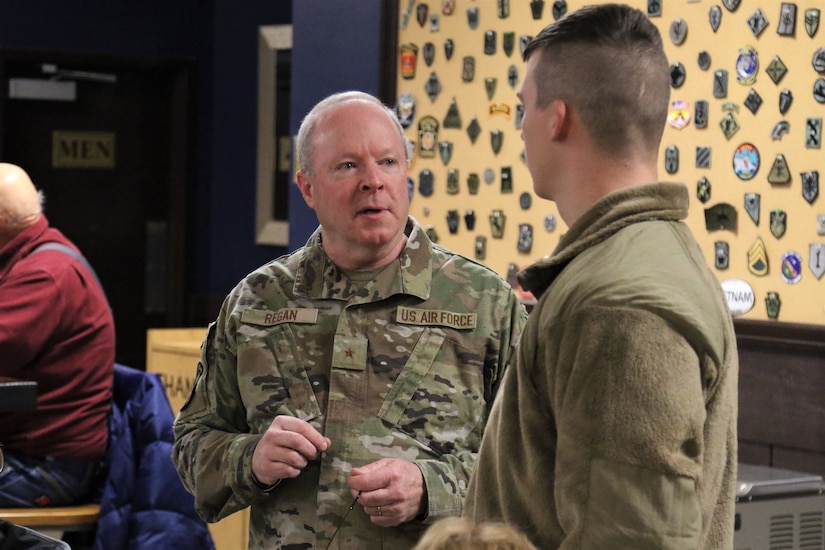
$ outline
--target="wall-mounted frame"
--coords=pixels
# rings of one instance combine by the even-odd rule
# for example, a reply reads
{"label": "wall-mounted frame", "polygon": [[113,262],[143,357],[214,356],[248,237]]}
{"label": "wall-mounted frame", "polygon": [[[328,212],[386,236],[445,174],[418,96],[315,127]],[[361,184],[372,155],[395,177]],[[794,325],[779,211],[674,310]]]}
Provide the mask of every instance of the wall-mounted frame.
{"label": "wall-mounted frame", "polygon": [[256,213],[256,244],[267,245],[287,246],[289,241],[289,230],[288,215],[276,216],[276,202],[284,199],[288,194],[278,193],[276,189],[276,173],[282,172],[283,156],[288,164],[291,159],[290,148],[291,140],[279,143],[279,136],[289,136],[289,124],[287,115],[285,128],[278,128],[284,118],[278,116],[278,111],[289,113],[289,97],[278,97],[278,74],[279,54],[291,52],[293,30],[291,25],[259,26],[258,73],[258,129]]}

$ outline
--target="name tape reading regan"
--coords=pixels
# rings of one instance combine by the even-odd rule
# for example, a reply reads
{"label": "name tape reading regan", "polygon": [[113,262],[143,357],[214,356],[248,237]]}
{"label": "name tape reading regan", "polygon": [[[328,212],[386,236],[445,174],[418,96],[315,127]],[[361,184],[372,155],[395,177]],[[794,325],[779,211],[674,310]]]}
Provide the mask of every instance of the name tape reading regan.
{"label": "name tape reading regan", "polygon": [[244,310],[240,319],[245,323],[265,326],[271,326],[284,323],[316,324],[319,310],[314,308],[286,308],[275,311],[263,310]]}

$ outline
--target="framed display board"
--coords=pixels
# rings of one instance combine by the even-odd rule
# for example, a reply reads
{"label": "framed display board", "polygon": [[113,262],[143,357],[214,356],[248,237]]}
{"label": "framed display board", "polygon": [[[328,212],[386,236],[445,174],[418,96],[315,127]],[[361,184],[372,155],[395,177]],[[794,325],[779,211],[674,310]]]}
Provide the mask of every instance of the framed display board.
{"label": "framed display board", "polygon": [[[825,325],[825,199],[820,198],[819,181],[825,162],[821,141],[825,102],[825,44],[819,24],[821,2],[741,2],[737,0],[633,0],[626,3],[645,11],[660,31],[671,68],[671,108],[660,152],[659,179],[686,183],[691,195],[688,222],[724,288],[735,316]],[[592,0],[398,0],[397,67],[395,107],[414,152],[410,172],[412,213],[440,244],[482,262],[513,281],[516,271],[552,252],[565,228],[553,203],[535,197],[520,138],[520,105],[517,97],[525,67],[520,54],[525,44],[546,25]]]}

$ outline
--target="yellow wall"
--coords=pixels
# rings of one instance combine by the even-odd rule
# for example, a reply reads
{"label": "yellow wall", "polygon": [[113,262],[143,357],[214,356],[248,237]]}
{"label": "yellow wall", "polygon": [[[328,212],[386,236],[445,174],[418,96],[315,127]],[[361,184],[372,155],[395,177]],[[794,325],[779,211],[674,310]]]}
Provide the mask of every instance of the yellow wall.
{"label": "yellow wall", "polygon": [[[662,15],[651,19],[660,28],[669,62],[682,62],[688,73],[683,87],[672,90],[671,99],[688,101],[691,118],[696,100],[709,101],[709,121],[703,130],[691,124],[681,130],[667,126],[660,153],[660,179],[686,182],[692,196],[688,223],[713,267],[715,241],[727,241],[730,246],[730,268],[715,271],[720,280],[738,278],[749,282],[755,294],[755,306],[742,318],[767,319],[765,296],[768,291],[778,292],[781,300],[780,321],[825,324],[825,277],[818,281],[809,268],[809,243],[825,243],[825,236],[817,235],[817,214],[825,214],[821,195],[811,205],[802,197],[800,172],[818,170],[825,181],[825,155],[822,149],[806,149],[804,131],[807,117],[825,117],[825,106],[813,100],[813,84],[819,76],[812,67],[813,52],[825,45],[825,30],[819,29],[812,39],[805,31],[804,14],[807,8],[825,9],[820,0],[797,1],[796,30],[794,37],[777,35],[781,2],[769,0],[758,3],[745,1],[732,13],[719,2],[663,0]],[[533,190],[529,173],[521,158],[523,147],[514,117],[525,64],[520,59],[519,40],[522,35],[534,35],[553,20],[551,0],[546,0],[542,21],[532,19],[529,0],[509,0],[510,16],[498,18],[497,0],[457,0],[453,15],[443,15],[441,0],[428,0],[429,15],[438,15],[439,30],[433,31],[429,20],[421,27],[415,19],[419,1],[399,0],[401,16],[411,6],[408,23],[399,30],[399,45],[411,42],[419,47],[415,79],[404,79],[399,70],[398,93],[413,93],[417,106],[415,118],[406,135],[418,144],[418,120],[432,114],[440,123],[438,139],[454,142],[453,158],[446,166],[440,158],[414,158],[410,172],[416,186],[411,212],[425,227],[432,224],[444,246],[474,258],[476,235],[487,236],[487,256],[483,262],[504,276],[511,262],[522,268],[553,250],[565,228],[553,204],[533,196],[532,206],[526,211],[519,206],[519,195]],[[742,181],[732,172],[733,151],[743,142],[753,143],[760,152],[761,165],[754,179]],[[735,207],[739,217],[736,231],[709,231],[705,228],[704,209],[724,201]],[[749,86],[737,83],[736,62],[741,47],[752,46],[758,52],[759,66],[756,82]],[[759,278],[748,271],[747,253],[759,236],[766,245],[770,265],[768,275]],[[781,256],[791,249],[802,255],[802,279],[796,284],[785,283],[780,276]],[[784,154],[793,177],[789,185],[771,185],[767,179],[776,154]],[[740,111],[733,113],[742,128],[728,140],[719,127],[725,103],[735,103]],[[788,214],[787,232],[779,240],[769,232],[769,212],[780,208]],[[744,209],[744,194],[750,192],[761,194],[761,220],[757,228]],[[531,253],[517,252],[518,225],[532,223],[534,239]],[[492,238],[488,217],[493,209],[502,209],[507,216],[503,239]],[[680,170],[671,176],[664,171],[664,147],[676,144],[680,153]],[[714,71],[728,70],[728,94],[724,99],[712,96]],[[418,193],[419,173],[427,168],[435,175],[435,191],[430,198]],[[770,24],[755,38],[746,21],[760,6]],[[670,26],[677,17],[688,24],[687,39],[678,47],[670,40]],[[764,70],[777,54],[789,70],[777,85]],[[444,118],[454,97],[461,117],[461,129],[443,129]],[[711,168],[695,168],[695,146],[712,147]],[[712,184],[711,199],[704,205],[696,197],[696,183],[704,175]],[[513,194],[500,193],[500,174],[503,166],[513,167]],[[432,71],[437,74],[443,90],[432,103],[424,88]],[[472,55],[477,63],[473,82],[462,82],[462,58]],[[497,52],[493,55],[483,54],[484,34],[489,29],[497,32]],[[743,105],[751,86],[763,99],[755,116]],[[448,168],[459,170],[459,194],[446,194]],[[783,118],[779,111],[779,93],[787,87],[793,94],[793,103]],[[457,234],[450,234],[446,222],[447,210],[458,210],[461,218]],[[714,4],[722,8],[721,26],[714,34],[707,15]],[[515,33],[515,49],[509,58],[502,49],[502,34],[511,31]],[[478,173],[482,181],[477,195],[469,195],[466,178],[470,172]],[[791,130],[778,141],[770,137],[775,123],[785,119]],[[503,147],[497,156],[490,145],[490,130],[503,131]],[[472,145],[466,128],[475,115],[483,131]],[[435,59],[428,68],[421,53],[426,41],[435,44]],[[471,31],[467,21],[467,8],[479,7],[479,26]],[[491,102],[510,105],[513,115],[489,114]],[[488,101],[484,83],[485,76],[498,78],[495,95]],[[467,209],[476,211],[475,231],[467,231],[463,217]],[[519,81],[514,88],[506,82],[509,65],[517,66]],[[554,232],[544,231],[544,217],[553,213],[559,225]],[[696,59],[704,49],[711,57],[711,67],[702,71]],[[451,60],[445,58],[444,41],[450,37],[456,45]],[[495,182],[489,186],[482,179],[486,168],[495,170]],[[567,0],[569,12],[591,2]],[[628,3],[647,12],[647,1],[633,0]]]}
{"label": "yellow wall", "polygon": [[[165,388],[173,412],[176,416],[189,396],[194,385],[194,380],[200,356],[200,346],[206,334],[206,328],[171,328],[167,329],[151,329],[147,331],[147,361],[146,370],[159,375]],[[217,550],[239,550],[247,547],[248,541],[249,508],[246,508],[208,526]]]}

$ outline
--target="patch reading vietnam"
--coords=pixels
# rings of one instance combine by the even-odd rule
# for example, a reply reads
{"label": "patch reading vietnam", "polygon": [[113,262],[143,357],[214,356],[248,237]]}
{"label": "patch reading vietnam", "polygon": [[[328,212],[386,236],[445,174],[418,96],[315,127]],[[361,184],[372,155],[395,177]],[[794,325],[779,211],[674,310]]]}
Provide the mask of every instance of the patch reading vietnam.
{"label": "patch reading vietnam", "polygon": [[445,326],[456,329],[475,329],[477,321],[477,314],[473,313],[460,313],[441,310],[432,310],[411,308],[400,306],[396,315],[396,322],[400,324],[419,325],[429,326],[434,325],[441,326]]}
{"label": "patch reading vietnam", "polygon": [[285,323],[316,324],[319,310],[314,308],[284,308],[276,311],[247,309],[243,311],[241,318],[241,322],[263,326],[272,326]]}

